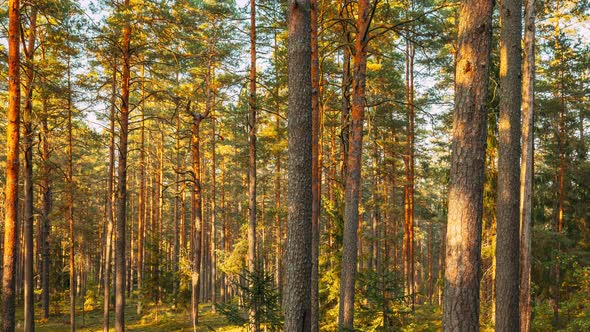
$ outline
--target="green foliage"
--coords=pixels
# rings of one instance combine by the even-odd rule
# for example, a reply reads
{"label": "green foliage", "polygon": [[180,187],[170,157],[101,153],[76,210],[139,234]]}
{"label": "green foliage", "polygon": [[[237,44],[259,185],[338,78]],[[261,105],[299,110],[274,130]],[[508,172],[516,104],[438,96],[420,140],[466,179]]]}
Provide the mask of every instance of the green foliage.
{"label": "green foliage", "polygon": [[411,309],[405,300],[402,280],[396,272],[385,272],[365,271],[358,274],[355,314],[358,326],[363,326],[363,329],[369,331],[388,331],[401,328],[403,316],[411,313]]}
{"label": "green foliage", "polygon": [[281,312],[279,300],[280,296],[278,290],[274,285],[273,276],[263,271],[254,273],[246,272],[238,276],[239,282],[234,282],[235,286],[239,289],[242,296],[240,300],[235,299],[230,303],[216,303],[216,309],[225,316],[233,324],[244,326],[249,325],[248,312],[251,308],[256,308],[256,316],[255,320],[261,323],[270,331],[278,331],[282,330],[283,324],[283,318]]}

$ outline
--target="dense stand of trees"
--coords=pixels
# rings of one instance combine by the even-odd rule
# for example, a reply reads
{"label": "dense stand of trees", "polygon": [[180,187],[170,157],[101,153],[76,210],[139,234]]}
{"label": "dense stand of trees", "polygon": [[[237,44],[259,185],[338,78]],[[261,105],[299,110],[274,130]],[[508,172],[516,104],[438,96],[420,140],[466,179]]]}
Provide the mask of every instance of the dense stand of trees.
{"label": "dense stand of trees", "polygon": [[[102,330],[125,331],[131,320],[168,308],[181,314],[183,327],[196,331],[204,325],[199,318],[207,310],[254,331],[413,330],[586,330],[590,323],[590,209],[589,115],[590,77],[589,9],[586,1],[502,0],[425,1],[341,0],[99,1],[90,3],[67,0],[8,1],[2,13],[5,41],[0,47],[4,76],[0,130],[7,155],[0,159],[3,186],[1,331],[14,331],[20,325],[28,332],[62,314],[72,332],[86,324],[86,312],[102,310]],[[132,306],[137,315],[124,315]]]}

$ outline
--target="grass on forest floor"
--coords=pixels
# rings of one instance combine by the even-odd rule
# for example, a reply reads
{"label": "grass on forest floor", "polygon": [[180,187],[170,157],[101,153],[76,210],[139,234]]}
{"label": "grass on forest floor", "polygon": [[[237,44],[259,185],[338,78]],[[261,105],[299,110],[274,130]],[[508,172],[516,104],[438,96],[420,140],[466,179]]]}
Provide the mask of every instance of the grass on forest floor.
{"label": "grass on forest floor", "polygon": [[[127,331],[168,332],[193,331],[190,321],[190,313],[185,309],[175,309],[161,305],[157,306],[153,305],[146,307],[142,315],[138,316],[136,312],[136,303],[129,300],[126,304],[125,317]],[[61,332],[70,330],[69,318],[69,308],[61,303],[52,303],[61,307],[56,313],[53,307],[50,311],[49,321],[41,319],[42,313],[40,307],[36,307],[35,318],[35,330],[39,332]],[[239,327],[230,325],[223,316],[212,312],[210,304],[200,305],[199,324],[196,330],[200,332],[209,331],[238,332],[244,330]],[[78,308],[76,315],[76,331],[87,332],[93,332],[102,331],[103,315],[102,307],[83,312]],[[19,307],[17,311],[17,331],[23,331],[23,308]],[[114,331],[114,310],[110,312],[110,331]]]}

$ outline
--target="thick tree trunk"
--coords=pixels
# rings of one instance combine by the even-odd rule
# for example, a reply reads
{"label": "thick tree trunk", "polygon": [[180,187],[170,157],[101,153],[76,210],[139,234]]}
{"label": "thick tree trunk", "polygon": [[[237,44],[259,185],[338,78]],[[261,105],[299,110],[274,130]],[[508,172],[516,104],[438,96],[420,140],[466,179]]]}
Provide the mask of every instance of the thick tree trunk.
{"label": "thick tree trunk", "polygon": [[288,119],[288,200],[289,201],[285,270],[285,285],[283,303],[285,316],[284,331],[288,332],[311,331],[311,272],[312,268],[311,245],[312,241],[311,214],[310,206],[312,202],[312,153],[311,149],[312,141],[312,134],[311,43],[310,28],[311,30],[310,5],[310,0],[289,0],[288,45],[288,76],[289,96]]}
{"label": "thick tree trunk", "polygon": [[34,216],[33,199],[34,201],[33,184],[33,140],[35,135],[32,122],[33,92],[35,76],[34,67],[34,58],[37,23],[37,7],[32,3],[31,8],[28,32],[27,45],[23,47],[26,59],[26,65],[25,98],[23,114],[24,161],[24,235],[24,301],[24,332],[31,332],[35,330],[34,319],[34,303],[33,258]]}
{"label": "thick tree trunk", "polygon": [[107,205],[106,203],[107,223],[104,266],[104,296],[103,319],[103,332],[109,332],[109,327],[110,288],[111,283],[112,249],[113,230],[115,217],[114,213],[115,201],[114,183],[115,153],[115,136],[116,86],[116,75],[117,71],[116,58],[113,58],[112,79],[111,95],[110,126],[109,163],[108,169],[107,188]]}
{"label": "thick tree trunk", "polygon": [[359,221],[359,198],[361,174],[362,144],[365,100],[366,74],[371,7],[368,0],[358,0],[358,7],[357,32],[355,43],[353,87],[352,108],[350,124],[350,136],[348,154],[346,162],[347,168],[345,176],[345,204],[340,291],[339,312],[339,327],[345,329],[353,329],[355,284],[357,268],[357,232]]}
{"label": "thick tree trunk", "polygon": [[535,67],[535,21],[534,0],[525,0],[525,21],[524,44],[522,104],[522,146],[520,192],[520,293],[519,297],[520,327],[520,332],[529,332],[531,328],[531,264],[532,258],[531,249],[532,227],[532,202],[534,147],[533,142],[534,136],[533,132],[534,124],[534,89]]}
{"label": "thick tree trunk", "polygon": [[311,10],[310,14],[311,18],[311,71],[312,105],[312,207],[312,265],[311,288],[311,313],[312,317],[311,328],[312,332],[319,332],[319,264],[320,220],[321,198],[321,166],[319,162],[320,99],[320,77],[318,39],[318,19],[319,5],[317,0],[310,0]]}
{"label": "thick tree trunk", "polygon": [[[125,283],[126,261],[126,235],[127,181],[127,162],[129,114],[130,110],[129,104],[130,86],[130,69],[131,65],[130,61],[131,53],[130,49],[131,31],[131,22],[126,22],[123,29],[123,36],[122,53],[123,57],[122,70],[122,87],[120,115],[119,151],[117,192],[118,194],[116,235],[115,256],[116,271],[115,282],[115,330],[118,332],[123,332],[125,328],[124,312],[125,306]],[[129,0],[125,0],[124,4],[125,8],[131,10]]]}
{"label": "thick tree trunk", "polygon": [[20,13],[19,0],[9,0],[8,9],[9,22],[8,31],[8,100],[6,135],[6,147],[5,210],[2,282],[2,332],[11,332],[15,330],[15,272],[17,254],[18,210],[19,142],[20,110],[20,79],[19,75],[20,57],[19,47],[20,27]]}
{"label": "thick tree trunk", "polygon": [[[252,277],[257,274],[256,248],[257,244],[256,233],[256,174],[256,132],[257,128],[256,121],[256,110],[257,106],[256,95],[256,43],[257,39],[256,34],[256,0],[250,0],[250,52],[249,103],[249,132],[248,136],[249,148],[248,190],[249,215],[248,220],[248,270]],[[255,297],[249,311],[250,330],[256,332],[260,331],[260,325],[257,306],[260,300],[255,296],[259,295],[254,293]],[[255,286],[254,284],[250,284],[250,288],[253,292]]]}
{"label": "thick tree trunk", "polygon": [[485,149],[486,135],[486,108],[491,37],[493,0],[464,0],[461,4],[458,35],[458,48],[455,80],[455,107],[449,194],[448,218],[446,238],[445,277],[445,285],[443,309],[443,330],[448,331],[479,331],[479,284],[481,268],[480,264]]}
{"label": "thick tree trunk", "polygon": [[521,69],[522,50],[521,43],[522,25],[521,21],[522,5],[522,0],[502,0],[500,7],[500,18],[501,22],[500,43],[500,104],[497,201],[496,275],[495,280],[496,299],[495,308],[495,331],[511,331],[518,330],[519,324],[519,277],[519,237],[520,219],[519,215],[520,183],[520,141],[521,133],[520,118],[522,97],[521,92],[522,84]]}

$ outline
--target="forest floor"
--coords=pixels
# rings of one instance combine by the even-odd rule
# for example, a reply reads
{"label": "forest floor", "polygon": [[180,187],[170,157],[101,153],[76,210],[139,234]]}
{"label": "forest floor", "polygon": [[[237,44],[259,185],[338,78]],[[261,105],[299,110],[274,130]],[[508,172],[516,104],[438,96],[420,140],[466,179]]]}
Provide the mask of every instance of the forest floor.
{"label": "forest floor", "polygon": [[[136,312],[136,306],[134,302],[128,302],[125,311],[126,331],[169,332],[193,331],[189,318],[189,312],[184,309],[175,309],[163,306],[157,306],[153,305],[145,308],[143,315],[139,316]],[[198,332],[211,331],[236,332],[244,331],[240,327],[229,324],[224,316],[212,312],[209,303],[200,307],[199,324],[197,328]],[[35,319],[35,330],[39,332],[55,332],[70,331],[68,308],[59,303],[60,309],[56,313],[52,307],[49,320]],[[102,331],[103,314],[102,307],[82,312],[79,307],[76,314],[76,331],[85,332],[95,332]],[[22,306],[17,309],[17,331],[23,331],[23,311]],[[114,331],[114,309],[110,315],[110,331]],[[35,317],[42,317],[40,307],[36,307]]]}

